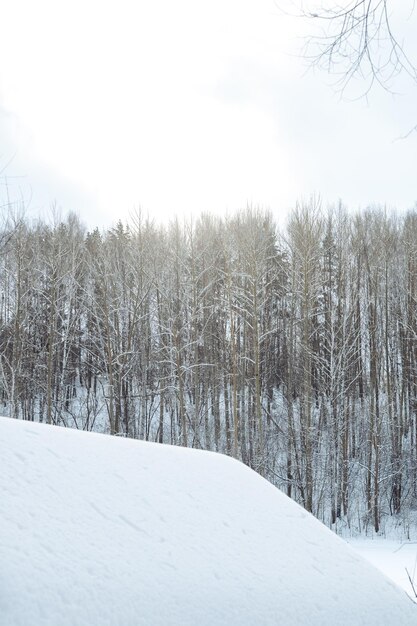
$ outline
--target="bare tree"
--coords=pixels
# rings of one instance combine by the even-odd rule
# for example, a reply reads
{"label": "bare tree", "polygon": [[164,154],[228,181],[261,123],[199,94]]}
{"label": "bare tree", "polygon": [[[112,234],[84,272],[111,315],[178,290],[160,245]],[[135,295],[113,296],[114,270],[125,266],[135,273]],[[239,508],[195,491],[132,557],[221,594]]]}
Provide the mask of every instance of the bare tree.
{"label": "bare tree", "polygon": [[[307,39],[306,54],[313,64],[325,69],[338,77],[338,86],[343,91],[353,78],[359,77],[366,80],[365,94],[377,83],[387,90],[392,90],[393,80],[400,74],[407,74],[413,81],[417,81],[417,70],[414,61],[409,57],[406,45],[399,34],[398,17],[402,18],[400,6],[391,0],[346,0],[342,3],[330,2],[291,2],[292,6],[296,5],[297,14],[312,21],[318,28],[316,33]],[[410,2],[403,19],[407,20],[413,12],[414,2]]]}

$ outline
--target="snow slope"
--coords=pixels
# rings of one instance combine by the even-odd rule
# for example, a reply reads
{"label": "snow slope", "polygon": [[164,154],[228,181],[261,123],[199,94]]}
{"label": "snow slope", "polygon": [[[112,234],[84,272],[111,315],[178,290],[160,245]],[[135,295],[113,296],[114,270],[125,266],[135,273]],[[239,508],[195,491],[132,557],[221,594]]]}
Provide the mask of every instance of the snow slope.
{"label": "snow slope", "polygon": [[417,547],[416,542],[399,542],[398,540],[379,538],[351,538],[346,541],[361,555],[397,584],[405,590],[411,598],[415,598],[413,587],[408,577],[407,570],[415,589],[417,590]]}
{"label": "snow slope", "polygon": [[416,625],[417,608],[404,593],[310,515],[250,469],[232,459],[216,454],[106,436],[4,418],[0,418],[0,622],[1,626],[121,626],[304,625]]}

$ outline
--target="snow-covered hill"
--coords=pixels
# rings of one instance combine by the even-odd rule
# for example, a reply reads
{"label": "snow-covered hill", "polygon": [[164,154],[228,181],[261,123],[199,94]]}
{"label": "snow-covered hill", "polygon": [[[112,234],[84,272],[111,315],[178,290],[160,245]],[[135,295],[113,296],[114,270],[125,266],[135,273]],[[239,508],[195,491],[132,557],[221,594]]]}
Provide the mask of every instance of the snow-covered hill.
{"label": "snow-covered hill", "polygon": [[126,626],[299,625],[318,626],[333,625],[416,625],[417,605],[310,515],[250,469],[231,459],[215,454],[0,418],[0,622],[2,626]]}

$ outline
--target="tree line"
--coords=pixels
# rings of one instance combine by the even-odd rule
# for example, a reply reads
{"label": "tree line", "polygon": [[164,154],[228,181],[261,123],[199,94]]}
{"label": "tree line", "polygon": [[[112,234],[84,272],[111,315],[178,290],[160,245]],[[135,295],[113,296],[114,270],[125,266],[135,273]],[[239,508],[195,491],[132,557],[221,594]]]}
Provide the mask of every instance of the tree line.
{"label": "tree line", "polygon": [[105,232],[87,231],[74,214],[47,223],[9,216],[0,228],[0,390],[3,414],[18,418],[215,451],[234,456],[255,469],[329,525],[380,529],[386,517],[406,515],[417,506],[417,211],[398,217],[376,208],[353,215],[340,206],[323,212],[314,199],[292,210],[285,228],[279,230],[270,213],[250,207],[226,219],[205,213],[197,219],[160,226],[137,213],[128,225],[120,223]]}

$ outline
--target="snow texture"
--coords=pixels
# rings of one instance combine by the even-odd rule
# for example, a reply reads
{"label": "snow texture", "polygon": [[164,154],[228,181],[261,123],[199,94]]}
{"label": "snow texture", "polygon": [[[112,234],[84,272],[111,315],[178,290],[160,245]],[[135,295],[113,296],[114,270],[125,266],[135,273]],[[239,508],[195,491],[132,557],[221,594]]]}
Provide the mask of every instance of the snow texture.
{"label": "snow texture", "polygon": [[369,538],[352,538],[347,541],[355,550],[392,580],[406,591],[411,598],[415,599],[415,594],[413,588],[417,591],[417,547],[416,542],[400,542],[396,540],[380,538],[369,539]]}
{"label": "snow texture", "polygon": [[94,434],[0,417],[0,622],[2,626],[182,626],[355,625],[416,625],[417,608],[406,594],[360,557],[350,547],[259,475],[235,460],[218,454]]}

